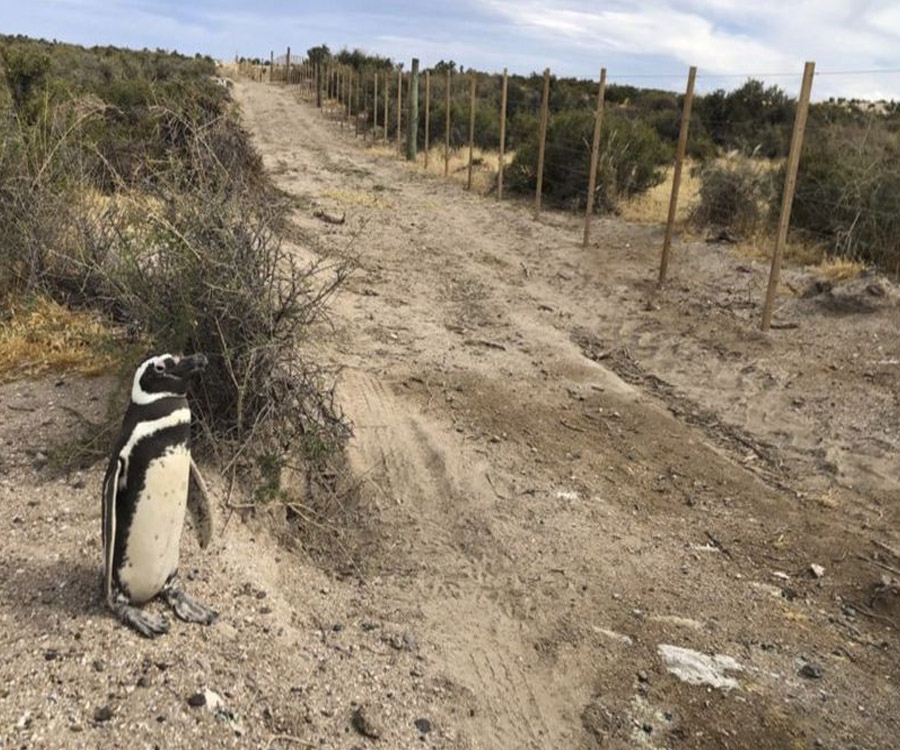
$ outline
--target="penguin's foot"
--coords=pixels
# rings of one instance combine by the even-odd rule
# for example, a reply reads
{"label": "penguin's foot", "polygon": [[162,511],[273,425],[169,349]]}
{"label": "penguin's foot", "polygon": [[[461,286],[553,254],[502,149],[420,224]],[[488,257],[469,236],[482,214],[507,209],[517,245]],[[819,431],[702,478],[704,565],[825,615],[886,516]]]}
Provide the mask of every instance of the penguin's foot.
{"label": "penguin's foot", "polygon": [[169,625],[164,617],[143,612],[138,608],[121,602],[117,602],[112,605],[113,612],[125,623],[145,637],[152,639],[169,632]]}
{"label": "penguin's foot", "polygon": [[184,621],[209,625],[213,624],[218,617],[218,613],[193,599],[179,589],[167,586],[162,592],[162,597],[172,608],[178,618]]}

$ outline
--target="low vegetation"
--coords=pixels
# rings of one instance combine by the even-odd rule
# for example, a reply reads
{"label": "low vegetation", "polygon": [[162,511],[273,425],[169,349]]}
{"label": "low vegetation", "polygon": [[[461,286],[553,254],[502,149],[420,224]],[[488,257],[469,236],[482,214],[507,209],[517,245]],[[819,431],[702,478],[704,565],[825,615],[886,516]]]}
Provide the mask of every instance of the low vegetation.
{"label": "low vegetation", "polygon": [[777,171],[767,162],[737,156],[701,162],[691,170],[699,178],[700,186],[698,198],[691,213],[691,221],[698,227],[713,227],[726,229],[740,237],[748,237],[767,232],[778,212],[774,202],[778,191],[776,183]]}
{"label": "low vegetation", "polygon": [[[613,114],[604,120],[601,132],[601,149],[597,172],[596,207],[601,213],[615,210],[620,200],[635,196],[660,183],[665,175],[661,168],[667,161],[668,154],[654,130],[644,122]],[[584,211],[587,194],[586,188],[590,171],[590,150],[582,145],[591,142],[595,118],[588,110],[558,113],[549,120],[546,142],[542,194],[547,204]],[[537,177],[538,134],[534,133],[530,139],[521,144],[508,171],[508,184],[513,191],[533,194]]]}
{"label": "low vegetation", "polygon": [[[267,180],[225,90],[216,80],[211,59],[158,52],[79,47],[7,37],[0,39],[0,288],[5,298],[38,301],[11,305],[2,324],[0,370],[36,372],[42,365],[27,366],[26,344],[53,346],[54,334],[104,354],[94,364],[112,367],[115,358],[132,368],[138,358],[128,340],[156,350],[206,352],[211,366],[197,384],[194,401],[201,443],[233,466],[255,471],[284,455],[299,455],[316,471],[338,452],[350,429],[334,405],[327,374],[297,354],[309,326],[324,314],[324,302],[345,277],[341,265],[299,265],[281,239],[288,221],[288,203]],[[27,341],[20,328],[42,322],[50,340]],[[92,321],[59,333],[60,315],[69,322]],[[61,307],[104,314],[104,326],[93,313],[63,313]]]}
{"label": "low vegetation", "polygon": [[834,256],[876,265],[900,275],[900,214],[897,209],[900,204],[900,173],[896,170],[900,160],[900,118],[892,120],[872,114],[851,119],[842,116],[838,122],[820,117],[813,123],[801,159],[792,216],[792,226],[810,239],[823,245]]}
{"label": "low vegetation", "polygon": [[[793,207],[792,230],[800,244],[817,243],[829,255],[877,265],[900,274],[897,216],[898,181],[890,165],[897,164],[900,108],[896,102],[869,103],[857,101],[834,100],[813,104]],[[732,91],[717,90],[694,97],[687,153],[703,186],[689,217],[695,225],[719,227],[744,238],[769,232],[780,208],[783,174],[778,173],[789,147],[797,101],[779,87],[751,79]],[[613,84],[606,87],[604,124],[594,206],[598,212],[621,211],[624,204],[659,185],[672,160],[679,133],[683,96],[672,92]],[[548,134],[543,189],[547,204],[579,210],[586,204],[591,136],[597,87],[596,81],[551,76]],[[452,60],[440,62],[431,68],[432,91],[429,141],[442,145],[448,116],[446,80],[450,72],[450,145],[454,151],[468,144],[470,81],[476,80],[475,144],[484,154],[498,152],[502,76],[465,69]],[[536,186],[539,118],[544,75],[509,75],[505,149],[516,154],[505,181],[510,191],[532,196]],[[374,127],[371,79],[378,71],[381,98],[387,74],[390,106],[395,106],[397,65],[389,59],[347,49],[333,54],[325,45],[310,49],[310,58],[322,65],[347,65],[364,84],[360,101],[370,128]],[[388,121],[388,136],[393,140],[397,124],[393,110]],[[420,117],[420,142],[424,142],[424,117]]]}

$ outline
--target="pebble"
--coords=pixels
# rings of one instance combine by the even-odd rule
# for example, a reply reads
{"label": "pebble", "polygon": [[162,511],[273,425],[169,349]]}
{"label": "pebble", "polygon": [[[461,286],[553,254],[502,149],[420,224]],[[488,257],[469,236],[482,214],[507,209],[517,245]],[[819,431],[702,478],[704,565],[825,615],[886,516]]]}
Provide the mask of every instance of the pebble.
{"label": "pebble", "polygon": [[419,718],[414,721],[416,727],[421,734],[426,734],[430,732],[432,728],[431,722],[426,718]]}
{"label": "pebble", "polygon": [[93,716],[93,720],[97,723],[103,723],[109,721],[113,715],[112,709],[107,705],[96,709]]}
{"label": "pebble", "polygon": [[204,706],[206,703],[206,698],[204,694],[200,692],[193,694],[187,698],[188,705],[195,708]]}
{"label": "pebble", "polygon": [[374,720],[371,714],[371,710],[363,706],[359,706],[354,711],[352,715],[352,725],[359,733],[366,737],[373,739],[378,739],[382,733],[380,728]]}
{"label": "pebble", "polygon": [[807,662],[802,665],[798,672],[800,676],[809,679],[820,679],[823,675],[823,671],[821,667],[813,663]]}

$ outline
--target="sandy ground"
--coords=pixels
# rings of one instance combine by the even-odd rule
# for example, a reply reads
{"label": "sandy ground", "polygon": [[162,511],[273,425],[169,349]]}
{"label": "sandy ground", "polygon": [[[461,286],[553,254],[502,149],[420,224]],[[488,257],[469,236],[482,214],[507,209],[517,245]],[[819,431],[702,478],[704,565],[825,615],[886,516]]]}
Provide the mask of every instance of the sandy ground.
{"label": "sandy ground", "polygon": [[[63,479],[51,479],[38,453],[75,426],[72,404],[89,420],[104,413],[108,382],[52,379],[0,387],[0,539],[0,744],[4,747],[279,747],[598,748],[894,748],[900,735],[898,432],[898,291],[874,274],[824,289],[810,270],[787,271],[774,331],[757,331],[766,268],[720,245],[677,243],[669,286],[659,295],[653,289],[661,229],[598,219],[591,248],[581,249],[579,219],[550,213],[535,221],[525,207],[474,195],[378,154],[279,86],[239,83],[234,90],[254,140],[278,185],[297,199],[298,253],[344,258],[356,271],[304,354],[342,366],[339,400],[356,427],[349,458],[361,490],[331,549],[286,544],[277,511],[254,518],[222,517],[220,540],[205,554],[188,538],[182,567],[187,588],[223,615],[211,629],[175,624],[169,636],[150,643],[126,631],[103,612],[97,591],[101,466]],[[669,669],[672,654],[686,656],[710,684],[693,684]],[[207,688],[223,698],[225,708],[192,707],[187,699]],[[316,219],[315,211],[347,215],[341,226]]]}

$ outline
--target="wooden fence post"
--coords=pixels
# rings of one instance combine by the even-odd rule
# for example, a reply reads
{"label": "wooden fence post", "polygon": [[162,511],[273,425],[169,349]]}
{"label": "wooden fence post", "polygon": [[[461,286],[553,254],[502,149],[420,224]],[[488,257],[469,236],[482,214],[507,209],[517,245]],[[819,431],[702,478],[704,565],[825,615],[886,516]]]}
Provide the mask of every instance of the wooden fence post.
{"label": "wooden fence post", "polygon": [[470,72],[470,97],[469,138],[469,152],[467,182],[467,190],[472,190],[472,185],[474,150],[475,118],[476,94],[476,73]]}
{"label": "wooden fence post", "polygon": [[[368,125],[368,109],[367,105],[368,89],[368,84],[361,69],[359,76],[359,89],[357,99],[357,132],[362,132],[364,142],[366,141]],[[359,119],[365,115],[366,121],[361,124]]]}
{"label": "wooden fence post", "polygon": [[595,117],[590,164],[590,169],[583,240],[583,247],[587,247],[590,241],[591,227],[594,206],[597,170],[599,159],[599,148],[604,108],[606,77],[606,68],[602,67],[600,73],[597,103]]}
{"label": "wooden fence post", "polygon": [[353,70],[351,67],[348,71],[347,92],[347,102],[346,113],[348,129],[352,128],[352,122],[354,109],[353,108],[353,98],[354,90],[353,86],[354,82],[354,75]]}
{"label": "wooden fence post", "polygon": [[373,106],[374,110],[373,119],[373,142],[377,141],[378,113],[378,71],[374,70],[374,87]]}
{"label": "wooden fence post", "polygon": [[687,87],[683,105],[679,137],[676,154],[676,158],[673,175],[673,180],[659,274],[657,286],[662,287],[666,280],[670,256],[682,170],[686,149],[690,120],[694,85],[696,76],[696,66],[690,66]]}
{"label": "wooden fence post", "polygon": [[424,135],[424,167],[427,172],[429,161],[430,137],[430,109],[431,87],[431,82],[430,69],[425,74],[425,112]]}
{"label": "wooden fence post", "polygon": [[344,117],[349,130],[350,125],[350,118],[352,110],[352,94],[353,72],[352,68],[348,67],[346,72],[345,87],[345,98]]}
{"label": "wooden fence post", "polygon": [[343,114],[345,103],[344,87],[345,75],[345,70],[343,66],[340,66],[337,72],[336,87],[336,97],[338,105],[338,118],[340,121],[342,131],[344,127],[344,121]]}
{"label": "wooden fence post", "polygon": [[445,136],[444,159],[444,176],[448,178],[449,172],[450,146],[451,115],[450,113],[451,95],[451,71],[448,65],[446,72],[445,112]]}
{"label": "wooden fence post", "polygon": [[268,77],[269,83],[272,83],[274,80],[273,72],[274,74],[274,51],[270,49],[270,64],[268,73]]}
{"label": "wooden fence post", "polygon": [[385,71],[384,90],[384,103],[383,126],[383,137],[386,146],[388,143],[388,132],[389,110],[389,96],[390,74],[388,70]]}
{"label": "wooden fence post", "polygon": [[549,115],[549,103],[550,69],[546,68],[544,74],[544,78],[541,113],[540,118],[539,145],[534,211],[535,219],[539,214],[541,209],[542,187],[545,155],[546,137],[548,127]]}
{"label": "wooden fence post", "polygon": [[357,78],[357,93],[356,104],[357,116],[356,131],[358,135],[360,131],[360,125],[359,120],[365,107],[365,84],[362,70],[359,71]]}
{"label": "wooden fence post", "polygon": [[290,83],[291,62],[290,49],[289,45],[286,52],[285,73],[285,85]]}
{"label": "wooden fence post", "polygon": [[403,77],[402,68],[398,68],[397,101],[397,131],[396,136],[398,153],[402,153],[402,136],[401,132],[402,126],[402,89]]}
{"label": "wooden fence post", "polygon": [[413,58],[411,66],[409,83],[408,96],[407,134],[406,153],[406,159],[409,161],[415,161],[417,157],[418,115],[418,92],[419,62],[418,58]]}
{"label": "wooden fence post", "polygon": [[780,274],[781,264],[789,226],[792,203],[796,186],[797,175],[807,118],[809,102],[815,67],[815,62],[806,62],[797,107],[790,150],[786,167],[782,204],[763,313],[761,331],[767,331],[770,327]]}
{"label": "wooden fence post", "polygon": [[502,200],[503,180],[505,161],[505,147],[506,125],[508,90],[508,69],[504,68],[502,83],[500,119],[499,150],[498,172],[497,185],[497,199]]}
{"label": "wooden fence post", "polygon": [[322,78],[321,63],[317,62],[315,65],[315,78],[316,100],[317,109],[322,109]]}

